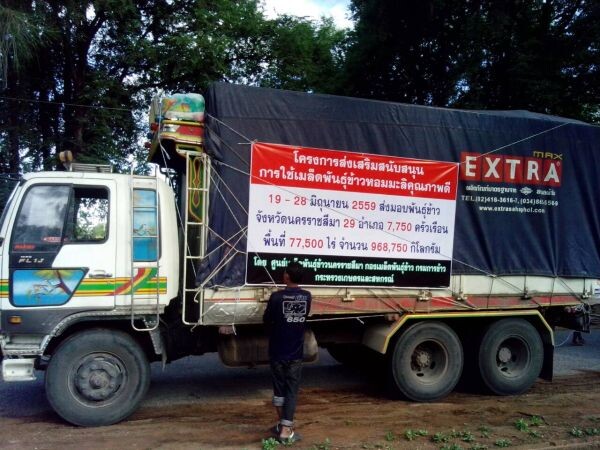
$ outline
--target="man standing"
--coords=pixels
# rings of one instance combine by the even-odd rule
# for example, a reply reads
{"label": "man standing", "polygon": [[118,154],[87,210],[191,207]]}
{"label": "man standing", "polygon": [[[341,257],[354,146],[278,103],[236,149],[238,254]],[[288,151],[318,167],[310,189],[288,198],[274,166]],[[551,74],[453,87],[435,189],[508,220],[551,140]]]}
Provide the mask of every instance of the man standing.
{"label": "man standing", "polygon": [[263,320],[269,331],[269,354],[274,391],[273,404],[277,411],[279,421],[274,430],[281,442],[290,443],[299,440],[300,436],[293,431],[294,416],[301,375],[306,322],[311,306],[311,293],[302,289],[297,285],[302,281],[303,267],[299,262],[291,262],[287,267],[283,275],[283,281],[286,285],[285,289],[272,293],[263,316]]}

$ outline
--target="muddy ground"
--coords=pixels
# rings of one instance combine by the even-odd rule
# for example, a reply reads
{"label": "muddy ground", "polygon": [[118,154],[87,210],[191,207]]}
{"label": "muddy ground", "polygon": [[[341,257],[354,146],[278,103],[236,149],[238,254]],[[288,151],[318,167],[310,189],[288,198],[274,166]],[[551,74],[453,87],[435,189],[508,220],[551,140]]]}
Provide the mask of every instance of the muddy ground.
{"label": "muddy ground", "polygon": [[[358,387],[339,389],[310,387],[302,388],[297,415],[298,428],[304,439],[292,447],[299,449],[449,449],[546,448],[600,448],[600,371],[583,371],[575,375],[557,378],[551,383],[539,380],[529,392],[517,397],[495,397],[467,391],[453,393],[442,402],[426,404],[389,400],[377,384],[367,383]],[[268,428],[274,423],[273,412],[266,396],[252,394],[222,401],[218,399],[158,408],[144,406],[126,421],[109,427],[81,428],[67,425],[51,412],[25,417],[3,417],[0,422],[1,448],[22,449],[92,448],[145,449],[253,449],[270,448],[261,440],[268,436]]]}

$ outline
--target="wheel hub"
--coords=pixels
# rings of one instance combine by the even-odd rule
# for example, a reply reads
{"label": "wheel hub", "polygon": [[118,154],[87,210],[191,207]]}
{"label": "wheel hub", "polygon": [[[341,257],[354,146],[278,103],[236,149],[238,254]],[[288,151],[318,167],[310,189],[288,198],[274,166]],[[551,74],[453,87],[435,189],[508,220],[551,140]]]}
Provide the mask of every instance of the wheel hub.
{"label": "wheel hub", "polygon": [[509,347],[504,346],[499,349],[498,354],[498,360],[502,363],[508,363],[512,358],[512,352]]}
{"label": "wheel hub", "polygon": [[84,359],[81,363],[77,371],[74,381],[75,387],[79,393],[85,400],[97,402],[106,400],[114,396],[123,384],[124,374],[119,360],[114,357],[108,355],[100,356],[96,355]]}
{"label": "wheel hub", "polygon": [[431,365],[431,362],[432,358],[430,353],[426,351],[422,350],[419,350],[415,352],[414,357],[414,362],[416,366],[420,369],[422,369]]}

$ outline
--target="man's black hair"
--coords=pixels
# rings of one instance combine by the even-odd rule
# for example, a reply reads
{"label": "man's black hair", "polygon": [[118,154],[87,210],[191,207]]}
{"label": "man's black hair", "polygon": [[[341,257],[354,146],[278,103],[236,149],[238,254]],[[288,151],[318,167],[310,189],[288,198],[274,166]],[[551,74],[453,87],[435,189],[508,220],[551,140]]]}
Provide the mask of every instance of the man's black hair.
{"label": "man's black hair", "polygon": [[297,284],[301,282],[303,277],[303,266],[298,262],[294,261],[289,263],[285,271],[289,277],[291,282]]}

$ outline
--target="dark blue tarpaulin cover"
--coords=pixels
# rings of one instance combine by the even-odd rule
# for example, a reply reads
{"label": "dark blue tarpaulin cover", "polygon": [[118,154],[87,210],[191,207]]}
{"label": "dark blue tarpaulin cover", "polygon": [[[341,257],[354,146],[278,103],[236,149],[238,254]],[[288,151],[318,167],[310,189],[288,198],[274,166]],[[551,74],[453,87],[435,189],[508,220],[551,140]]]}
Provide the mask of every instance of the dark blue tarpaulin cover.
{"label": "dark blue tarpaulin cover", "polygon": [[[265,142],[452,162],[462,162],[458,193],[452,270],[454,274],[536,275],[600,278],[600,206],[597,183],[600,179],[600,127],[573,120],[523,111],[466,111],[251,87],[218,83],[212,85],[206,93],[207,117],[207,151],[213,158],[213,178],[210,201],[208,257],[198,274],[198,282],[206,285],[239,286],[244,284],[246,239],[240,236],[240,229],[246,226],[249,182],[250,140]],[[208,281],[207,277],[226,260],[225,267]],[[223,246],[223,239],[236,247],[234,253],[228,245]]]}

